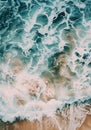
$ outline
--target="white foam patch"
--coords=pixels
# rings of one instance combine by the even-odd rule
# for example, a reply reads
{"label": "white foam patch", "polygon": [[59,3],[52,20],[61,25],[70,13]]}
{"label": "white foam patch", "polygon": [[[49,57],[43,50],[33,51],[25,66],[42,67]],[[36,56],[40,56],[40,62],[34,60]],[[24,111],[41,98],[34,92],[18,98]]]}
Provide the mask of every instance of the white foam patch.
{"label": "white foam patch", "polygon": [[[79,23],[79,19],[78,22],[79,26],[75,25],[77,21],[71,21],[69,24],[69,19],[72,14],[67,14],[66,9],[67,5],[66,4],[69,0],[62,1],[58,0],[54,0],[50,5],[37,1],[38,5],[38,10],[32,6],[28,13],[28,16],[23,18],[19,13],[18,15],[21,21],[25,22],[24,26],[20,28],[21,24],[16,26],[12,30],[6,31],[7,33],[1,41],[3,46],[9,48],[6,44],[11,44],[14,46],[20,47],[25,54],[26,57],[21,56],[19,52],[19,55],[12,46],[10,50],[8,49],[4,50],[6,54],[9,52],[8,58],[4,56],[0,60],[4,60],[0,65],[0,117],[4,122],[8,121],[12,122],[16,120],[16,118],[20,117],[20,119],[25,119],[25,118],[29,120],[40,119],[44,116],[51,116],[55,115],[57,108],[63,109],[62,108],[67,102],[71,104],[76,100],[80,100],[91,98],[91,67],[88,67],[88,64],[91,63],[91,22],[86,20],[84,15],[82,18],[82,23]],[[54,98],[49,100],[50,101],[45,102],[40,98],[42,94],[46,91],[47,86],[43,80],[40,76],[43,71],[49,71],[48,64],[48,58],[57,52],[61,52],[66,44],[70,44],[72,51],[67,57],[67,64],[73,73],[74,72],[76,75],[76,79],[72,78],[72,83],[71,89],[61,88],[59,92],[58,99]],[[17,57],[24,57],[20,60],[23,60],[24,64],[25,65],[24,70],[16,74],[11,71],[10,61]],[[45,14],[48,19],[48,24],[44,26],[38,23],[36,23],[36,19],[39,14]],[[58,21],[52,25],[55,18],[56,19],[61,12],[65,13],[63,20],[57,24]],[[63,36],[64,28],[62,28],[58,33],[57,27],[65,22],[67,23],[67,27],[65,27],[67,34],[65,33]],[[85,9],[85,4],[79,4],[78,1],[73,1],[77,7]],[[16,37],[16,31],[22,29],[23,29],[24,33],[18,33]],[[31,6],[31,0],[27,0],[29,1],[24,1],[28,7],[28,2]],[[86,54],[89,53],[88,58],[83,58],[84,54]],[[24,60],[29,58],[28,64],[26,65]],[[80,56],[76,56],[76,52],[78,52]],[[72,92],[74,95],[68,94],[68,92]],[[49,10],[49,14],[46,10],[47,7]],[[40,33],[41,36],[37,36],[37,33]],[[21,51],[19,47],[17,51]],[[38,88],[36,87],[38,83]],[[38,40],[40,40],[39,42],[38,44]],[[32,11],[33,8],[33,13]],[[64,16],[59,16],[62,17]]]}

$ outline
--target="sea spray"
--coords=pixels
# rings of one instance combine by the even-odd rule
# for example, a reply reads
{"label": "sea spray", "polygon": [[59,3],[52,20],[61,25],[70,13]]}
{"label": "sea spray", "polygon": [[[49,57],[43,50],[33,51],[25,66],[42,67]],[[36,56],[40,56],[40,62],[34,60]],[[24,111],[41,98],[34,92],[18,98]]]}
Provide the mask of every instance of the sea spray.
{"label": "sea spray", "polygon": [[[69,120],[65,124],[70,125],[67,127],[65,129],[74,130],[81,125],[87,114],[91,112],[85,111],[85,106],[90,105],[91,81],[91,17],[91,11],[90,7],[91,3],[90,0],[84,1],[86,0],[63,0],[65,1],[57,0],[58,1],[50,0],[26,0],[11,0],[1,0],[0,3],[0,109],[0,119],[5,122],[7,121],[12,122],[19,118],[22,120],[27,119],[31,121],[36,120],[40,120],[39,125],[37,122],[37,128],[41,130],[43,128],[42,124],[43,122],[41,118],[44,116],[52,117],[52,125],[56,123],[58,129],[64,129],[59,127],[61,123],[57,122],[55,115],[58,108],[62,114],[62,116],[65,120],[67,119]],[[76,106],[72,105],[77,101]],[[78,119],[75,126],[76,117]],[[69,104],[68,110],[66,104]],[[80,123],[77,123],[80,119]]]}

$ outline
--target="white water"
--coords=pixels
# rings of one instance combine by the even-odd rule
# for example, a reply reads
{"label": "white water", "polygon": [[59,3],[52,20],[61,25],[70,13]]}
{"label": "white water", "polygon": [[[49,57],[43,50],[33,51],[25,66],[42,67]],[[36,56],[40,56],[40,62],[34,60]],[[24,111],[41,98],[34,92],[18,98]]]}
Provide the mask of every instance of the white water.
{"label": "white water", "polygon": [[[77,0],[73,1],[73,3],[68,0],[63,1],[59,0],[54,1],[50,0],[44,1],[36,0],[18,1],[17,2],[13,1],[11,2],[7,1],[5,2],[1,1],[0,4],[1,11],[0,16],[1,20],[0,25],[0,83],[0,119],[6,122],[7,121],[13,122],[16,118],[32,120],[36,119],[40,120],[43,115],[50,116],[54,116],[58,107],[62,113],[63,106],[67,103],[71,104],[78,100],[83,101],[91,98],[91,36],[91,14],[89,5],[91,4],[88,0],[85,2],[81,2],[81,0]],[[66,58],[62,59],[66,61],[66,65],[60,71],[60,75],[55,74],[51,71],[54,67],[52,64],[52,57],[58,52],[62,52],[63,50],[66,54]],[[75,130],[76,126],[72,125],[72,121],[75,115],[73,116],[75,110],[70,108],[70,113],[69,117],[70,121],[69,129]],[[47,90],[48,81],[53,82],[48,85],[53,87]],[[71,14],[69,12],[71,6]],[[74,75],[69,74],[74,72]],[[60,78],[61,75],[63,79]]]}

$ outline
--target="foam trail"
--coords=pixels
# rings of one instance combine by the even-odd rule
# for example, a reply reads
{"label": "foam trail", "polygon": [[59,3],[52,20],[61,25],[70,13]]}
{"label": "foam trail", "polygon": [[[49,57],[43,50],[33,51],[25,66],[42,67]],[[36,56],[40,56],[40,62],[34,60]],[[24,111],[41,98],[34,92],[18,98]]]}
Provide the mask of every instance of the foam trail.
{"label": "foam trail", "polygon": [[[42,124],[43,122],[41,118],[45,115],[46,117],[48,116],[53,117],[53,121],[59,123],[55,117],[56,110],[59,108],[62,114],[64,108],[66,104],[69,104],[70,113],[69,114],[70,124],[69,122],[69,129],[75,130],[77,126],[75,126],[75,119],[77,115],[73,114],[75,110],[77,112],[74,105],[77,100],[77,109],[81,104],[82,108],[79,109],[79,117],[85,119],[85,115],[88,113],[84,109],[83,105],[86,100],[87,104],[91,104],[90,100],[91,98],[91,0],[63,0],[26,0],[1,0],[0,3],[0,107],[0,119],[5,122],[12,122],[19,118],[22,120],[27,119],[31,121],[34,120],[41,120],[39,124],[37,122],[37,127],[42,130],[43,128]],[[57,124],[59,129],[61,129],[59,125],[61,125]],[[80,113],[83,113],[83,117]],[[66,113],[63,115],[67,116]]]}
{"label": "foam trail", "polygon": [[75,130],[76,128],[75,123],[71,123],[74,122],[75,118],[74,120],[75,117],[74,116],[74,106],[71,106],[70,109],[70,119],[69,130]]}
{"label": "foam trail", "polygon": [[57,117],[53,117],[53,122],[54,120],[58,128],[58,130],[62,130],[60,125],[57,119],[55,118]]}

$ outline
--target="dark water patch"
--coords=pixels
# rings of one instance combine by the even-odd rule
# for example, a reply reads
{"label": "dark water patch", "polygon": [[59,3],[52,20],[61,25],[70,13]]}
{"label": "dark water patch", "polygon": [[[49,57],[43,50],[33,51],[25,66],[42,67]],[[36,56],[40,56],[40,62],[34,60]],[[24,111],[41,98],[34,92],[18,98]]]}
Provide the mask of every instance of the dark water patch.
{"label": "dark water patch", "polygon": [[6,0],[0,0],[3,1],[8,1]]}
{"label": "dark water patch", "polygon": [[38,39],[41,39],[42,40],[44,36],[43,34],[39,33],[39,32],[36,28],[36,31],[33,27],[32,31],[33,33],[33,37],[32,35],[31,39],[37,42]]}
{"label": "dark water patch", "polygon": [[85,53],[87,54],[84,54],[82,58],[85,60],[86,59],[88,59],[89,55],[89,53]]}
{"label": "dark water patch", "polygon": [[1,10],[0,17],[0,30],[4,29],[8,27],[9,23],[12,19],[12,18],[16,16],[14,16],[13,8],[5,7]]}
{"label": "dark water patch", "polygon": [[74,2],[72,1],[70,1],[65,3],[69,6],[73,6],[74,4]]}
{"label": "dark water patch", "polygon": [[88,48],[91,48],[91,43],[89,43],[88,46]]}
{"label": "dark water patch", "polygon": [[48,0],[47,2],[46,0],[46,5],[53,7],[51,6],[53,6],[52,2]]}
{"label": "dark water patch", "polygon": [[10,6],[12,7],[6,7],[2,8],[0,15],[0,20],[5,23],[7,21],[9,21],[16,16],[17,8]]}
{"label": "dark water patch", "polygon": [[48,17],[47,16],[43,14],[40,14],[37,16],[36,23],[41,25],[44,26],[48,24]]}
{"label": "dark water patch", "polygon": [[38,53],[39,51],[39,50],[36,45],[35,43],[32,48],[29,49],[30,54],[33,55]]}
{"label": "dark water patch", "polygon": [[16,18],[12,20],[14,26],[13,27],[17,28],[15,29],[20,28],[24,28],[24,25],[25,23],[23,19],[20,18],[22,17],[17,16]]}
{"label": "dark water patch", "polygon": [[20,6],[20,1],[22,0],[14,0],[15,4],[15,6]]}
{"label": "dark water patch", "polygon": [[80,63],[80,59],[76,59],[75,61],[76,63]]}
{"label": "dark water patch", "polygon": [[77,20],[73,23],[73,25],[76,29],[77,27],[85,29],[85,27],[82,23],[82,20],[79,19]]}
{"label": "dark water patch", "polygon": [[4,7],[6,8],[2,10],[4,11],[0,11],[2,12],[0,15],[1,20],[0,23],[0,31],[3,31],[1,32],[0,33],[2,33],[4,35],[8,36],[10,34],[10,30],[12,30],[12,32],[16,30],[14,29],[17,29],[19,26],[19,28],[23,27],[24,23],[22,19],[19,17],[17,17],[19,16],[15,14],[17,14],[17,9],[16,9],[12,7]]}
{"label": "dark water patch", "polygon": [[71,11],[70,7],[68,7],[67,6],[66,11],[69,15],[71,12]]}
{"label": "dark water patch", "polygon": [[51,1],[49,0],[37,0],[39,4],[43,4],[43,3],[49,6],[52,6],[53,5]]}
{"label": "dark water patch", "polygon": [[79,0],[82,2],[86,2],[86,0]]}
{"label": "dark water patch", "polygon": [[69,44],[65,44],[64,48],[64,52],[69,54],[71,50],[71,45]]}
{"label": "dark water patch", "polygon": [[65,22],[61,24],[55,29],[58,31],[63,31],[61,30],[67,27],[67,26],[66,22]]}
{"label": "dark water patch", "polygon": [[50,7],[45,7],[44,10],[48,16],[51,14],[52,8]]}
{"label": "dark water patch", "polygon": [[16,30],[16,34],[14,35],[18,36],[18,37],[23,35],[24,34],[24,30],[25,29],[21,28]]}
{"label": "dark water patch", "polygon": [[2,34],[6,32],[8,28],[9,24],[7,23],[0,23],[0,34]]}
{"label": "dark water patch", "polygon": [[91,61],[88,65],[89,68],[91,68]]}
{"label": "dark water patch", "polygon": [[57,17],[54,17],[52,25],[52,27],[54,27],[61,23],[63,21],[65,14],[65,12],[62,12],[58,14]]}
{"label": "dark water patch", "polygon": [[78,53],[80,52],[75,52],[75,54],[77,57],[81,57],[82,56]]}
{"label": "dark water patch", "polygon": [[0,45],[0,57],[4,57],[3,56],[5,50],[5,47],[2,45]]}
{"label": "dark water patch", "polygon": [[27,6],[25,2],[20,2],[20,5],[18,9],[19,13],[20,13],[25,10],[27,10],[28,7]]}
{"label": "dark water patch", "polygon": [[85,15],[85,17],[87,21],[90,20],[91,20],[91,1],[87,1],[84,13]]}
{"label": "dark water patch", "polygon": [[[17,27],[17,25],[13,26],[9,29],[8,27],[7,31],[3,34],[5,35],[2,35],[3,42],[10,42],[18,44],[16,43],[18,42],[22,42],[20,41],[24,42],[22,40],[22,36],[24,33],[24,31],[22,27],[23,27],[21,23],[21,26],[18,25]],[[19,39],[20,39],[20,40],[19,41]]]}
{"label": "dark water patch", "polygon": [[25,2],[20,2],[20,5],[18,9],[19,14],[21,15],[23,19],[25,19],[27,15],[28,18],[28,11],[29,13],[28,7]]}
{"label": "dark water patch", "polygon": [[73,6],[71,10],[71,13],[70,20],[73,21],[77,20],[82,18],[83,14],[81,13],[79,8],[77,6]]}
{"label": "dark water patch", "polygon": [[38,31],[38,29],[42,28],[40,27],[42,26],[38,24],[34,24],[34,25],[30,31],[30,33]]}
{"label": "dark water patch", "polygon": [[[36,41],[36,43],[40,44],[42,41],[42,39],[41,38],[37,38]],[[42,43],[40,46],[41,48]]]}
{"label": "dark water patch", "polygon": [[32,57],[32,62],[31,66],[33,67],[36,66],[37,68],[36,64],[37,65],[40,58],[40,56],[36,55]]}
{"label": "dark water patch", "polygon": [[[14,6],[15,4],[15,0],[7,0],[9,6]],[[16,1],[17,1],[18,0],[16,0]]]}
{"label": "dark water patch", "polygon": [[36,4],[32,4],[31,2],[31,9],[29,11],[29,16],[32,18],[37,11],[41,8],[40,5]]}
{"label": "dark water patch", "polygon": [[84,61],[79,63],[82,65],[85,65],[85,62]]}
{"label": "dark water patch", "polygon": [[30,69],[35,66],[37,67],[36,64],[37,66],[39,59],[40,61],[41,55],[41,51],[42,45],[41,47],[42,44],[35,43],[32,48],[31,47],[28,51],[29,62],[31,60],[32,61]]}
{"label": "dark water patch", "polygon": [[37,32],[38,37],[42,37],[40,38],[44,37],[44,35],[37,31]]}
{"label": "dark water patch", "polygon": [[6,51],[10,49],[12,46],[13,45],[8,43],[6,46],[6,50],[5,48]]}

